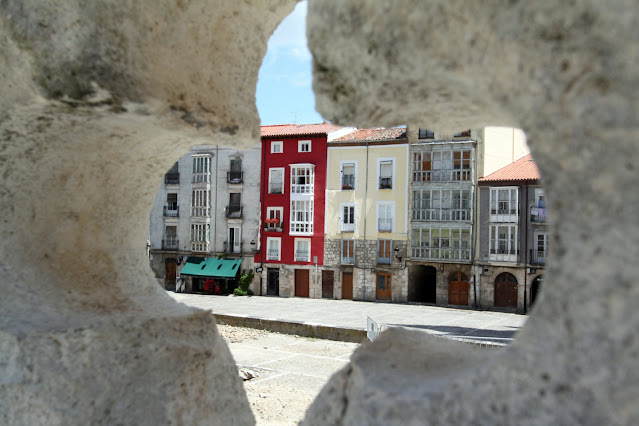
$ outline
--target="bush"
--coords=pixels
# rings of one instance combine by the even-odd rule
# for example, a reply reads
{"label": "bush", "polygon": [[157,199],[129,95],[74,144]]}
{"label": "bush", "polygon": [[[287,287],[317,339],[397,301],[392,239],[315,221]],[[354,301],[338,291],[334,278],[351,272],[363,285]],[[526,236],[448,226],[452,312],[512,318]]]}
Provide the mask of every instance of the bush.
{"label": "bush", "polygon": [[234,295],[239,296],[253,295],[254,293],[248,288],[254,278],[254,274],[251,269],[248,274],[244,273],[241,277],[237,288],[234,289]]}

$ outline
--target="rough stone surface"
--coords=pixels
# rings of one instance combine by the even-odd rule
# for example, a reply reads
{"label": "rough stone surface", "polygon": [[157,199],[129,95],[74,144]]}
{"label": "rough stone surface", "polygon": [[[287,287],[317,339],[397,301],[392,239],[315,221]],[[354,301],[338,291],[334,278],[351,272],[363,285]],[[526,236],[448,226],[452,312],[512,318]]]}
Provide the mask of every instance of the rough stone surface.
{"label": "rough stone surface", "polygon": [[[509,125],[522,128],[543,177],[552,219],[552,260],[546,272],[543,291],[516,342],[487,363],[461,357],[442,362],[442,369],[452,373],[437,376],[434,388],[431,369],[419,362],[440,351],[439,344],[412,349],[413,342],[402,335],[386,336],[389,347],[412,348],[390,356],[384,351],[369,352],[366,374],[344,375],[339,386],[324,389],[307,414],[305,424],[323,424],[330,406],[341,407],[328,421],[344,424],[377,423],[454,423],[533,424],[631,424],[639,422],[639,340],[636,333],[639,317],[635,313],[639,298],[637,251],[639,191],[629,190],[636,185],[639,141],[638,104],[639,17],[634,1],[517,2],[409,1],[382,4],[374,0],[353,0],[336,3],[316,2],[309,3],[309,42],[314,60],[314,85],[319,110],[326,118],[343,125],[370,126],[410,124],[446,132],[489,125]],[[393,392],[386,392],[385,372],[397,365],[415,364],[414,370],[397,372],[398,378],[390,383],[407,383]],[[457,369],[465,371],[462,377],[451,372]]]}
{"label": "rough stone surface", "polygon": [[258,72],[269,35],[294,6],[294,1],[268,2],[151,1],[121,2],[104,1],[8,0],[0,3],[0,81],[4,90],[0,102],[0,198],[5,207],[0,224],[0,424],[253,424],[254,420],[228,347],[218,335],[212,315],[173,302],[159,287],[150,270],[144,248],[150,207],[164,173],[190,146],[211,143],[247,148],[260,141],[254,94]]}

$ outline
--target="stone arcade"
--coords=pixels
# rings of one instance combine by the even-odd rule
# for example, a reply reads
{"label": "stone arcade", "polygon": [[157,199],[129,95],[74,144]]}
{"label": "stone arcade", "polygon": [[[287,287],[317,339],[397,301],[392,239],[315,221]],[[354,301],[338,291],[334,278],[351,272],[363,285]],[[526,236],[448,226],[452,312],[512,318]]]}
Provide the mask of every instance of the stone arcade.
{"label": "stone arcade", "polygon": [[[259,139],[254,89],[269,34],[294,6],[293,1],[241,3],[234,1],[159,2],[148,0],[126,3],[37,0],[3,1],[0,22],[0,76],[4,93],[0,100],[0,196],[3,202],[0,273],[0,414],[4,424],[124,423],[129,424],[251,424],[253,420],[227,348],[215,330],[211,315],[173,303],[157,285],[145,260],[144,241],[149,209],[162,175],[183,152],[206,137],[245,148]],[[639,21],[635,1],[516,2],[408,1],[347,0],[309,3],[309,43],[314,56],[314,84],[319,111],[332,122],[359,127],[427,122],[444,131],[489,125],[522,127],[542,173],[553,222],[554,259],[547,269],[544,289],[526,326],[511,346],[489,359],[468,347],[407,330],[392,330],[356,353],[348,367],[333,377],[306,414],[306,424],[420,423],[639,424],[639,315],[635,315],[639,297],[637,253],[639,191],[631,191],[637,180]]]}

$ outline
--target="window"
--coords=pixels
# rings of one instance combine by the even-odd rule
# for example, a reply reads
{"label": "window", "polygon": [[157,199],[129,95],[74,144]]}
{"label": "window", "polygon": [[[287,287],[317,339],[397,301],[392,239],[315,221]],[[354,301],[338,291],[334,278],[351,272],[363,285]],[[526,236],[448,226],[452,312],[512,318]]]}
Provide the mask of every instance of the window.
{"label": "window", "polygon": [[271,153],[283,153],[283,141],[272,141],[271,144]]}
{"label": "window", "polygon": [[377,208],[378,214],[378,232],[393,232],[394,207],[394,203],[390,202],[378,202]]}
{"label": "window", "polygon": [[209,250],[210,233],[210,224],[191,224],[191,250],[199,252],[205,252]]}
{"label": "window", "polygon": [[471,170],[473,156],[471,147],[466,147],[437,146],[433,147],[427,147],[428,150],[413,152],[413,182],[429,182],[427,181],[440,182],[471,181],[472,177]]}
{"label": "window", "polygon": [[241,193],[229,193],[229,204],[226,209],[226,218],[242,218]]}
{"label": "window", "polygon": [[393,160],[385,160],[379,162],[379,189],[392,189],[393,185]]}
{"label": "window", "polygon": [[311,152],[311,141],[309,140],[302,140],[298,141],[298,152],[302,153],[303,152]]}
{"label": "window", "polygon": [[313,200],[291,200],[290,233],[299,233],[312,234],[313,230]]}
{"label": "window", "polygon": [[281,238],[277,237],[267,237],[267,260],[272,261],[281,261]]}
{"label": "window", "polygon": [[354,253],[355,247],[355,240],[341,240],[341,263],[346,264],[354,264],[355,257]]}
{"label": "window", "polygon": [[377,264],[391,264],[392,240],[378,240],[378,255]]}
{"label": "window", "polygon": [[456,133],[452,136],[456,138],[459,137],[471,137],[471,129],[467,130],[457,133]]}
{"label": "window", "polygon": [[433,225],[424,227],[414,227],[411,231],[411,249],[412,257],[416,259],[449,260],[468,261],[471,259],[471,231],[469,225]]}
{"label": "window", "polygon": [[228,238],[226,248],[226,253],[240,253],[241,249],[240,228],[238,227],[228,227]]}
{"label": "window", "polygon": [[209,203],[210,195],[209,190],[201,189],[192,190],[191,216],[198,217],[206,217],[210,216],[210,207]]}
{"label": "window", "polygon": [[178,162],[176,162],[172,167],[165,175],[165,184],[179,184],[179,169]]}
{"label": "window", "polygon": [[162,242],[162,248],[166,250],[178,250],[179,246],[177,236],[177,226],[166,226],[165,229],[164,238]]}
{"label": "window", "polygon": [[341,187],[342,190],[351,190],[355,189],[355,163],[343,163],[341,173],[342,178]]}
{"label": "window", "polygon": [[461,181],[459,180],[467,181],[471,179],[470,170],[470,156],[471,152],[467,150],[463,151],[453,151],[453,166],[454,170],[453,175],[453,180],[456,181]]}
{"label": "window", "polygon": [[431,177],[432,163],[431,152],[413,152],[413,182],[431,181]]}
{"label": "window", "polygon": [[516,262],[518,253],[517,239],[518,225],[514,224],[506,224],[502,225],[490,225],[490,260]]}
{"label": "window", "polygon": [[434,132],[430,130],[426,129],[422,129],[420,128],[418,132],[418,139],[434,139]]}
{"label": "window", "polygon": [[544,190],[540,188],[535,188],[535,203],[531,206],[530,210],[531,214],[531,222],[542,223],[546,221],[546,217],[545,198]]}
{"label": "window", "polygon": [[491,217],[491,221],[499,221],[516,222],[518,213],[518,187],[506,187],[504,188],[491,188],[490,199],[491,215],[507,215],[506,217],[496,218]]}
{"label": "window", "polygon": [[164,216],[169,217],[177,217],[179,212],[178,207],[177,197],[177,193],[167,193],[166,205],[164,207]]}
{"label": "window", "polygon": [[314,190],[314,166],[310,165],[298,166],[291,166],[291,194],[313,194]]}
{"label": "window", "polygon": [[532,264],[545,265],[546,261],[548,245],[548,233],[536,233],[535,238],[535,249],[532,250],[531,261]]}
{"label": "window", "polygon": [[354,204],[342,204],[340,210],[340,214],[341,232],[354,232],[355,228],[355,208]]}
{"label": "window", "polygon": [[282,217],[283,217],[283,207],[268,207],[266,216],[265,225],[265,231],[276,231],[281,232],[283,227]]}
{"label": "window", "polygon": [[210,183],[210,173],[211,160],[209,156],[193,156],[193,172],[192,183]]}
{"label": "window", "polygon": [[295,247],[295,261],[300,262],[310,262],[310,255],[311,257],[310,250],[311,250],[310,239],[302,239],[296,238],[294,243]]}
{"label": "window", "polygon": [[284,180],[283,182],[284,172],[284,168],[269,168],[269,194],[283,194]]}
{"label": "window", "polygon": [[243,178],[242,167],[242,160],[238,159],[230,160],[230,170],[227,174],[227,183],[241,183]]}

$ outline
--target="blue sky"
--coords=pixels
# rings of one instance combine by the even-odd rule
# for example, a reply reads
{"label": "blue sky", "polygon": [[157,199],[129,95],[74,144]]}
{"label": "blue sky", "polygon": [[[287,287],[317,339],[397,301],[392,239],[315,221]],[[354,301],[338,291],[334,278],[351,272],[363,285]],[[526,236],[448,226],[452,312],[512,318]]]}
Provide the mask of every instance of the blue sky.
{"label": "blue sky", "polygon": [[312,90],[311,56],[307,47],[306,34],[306,24],[307,2],[303,1],[297,4],[293,12],[282,21],[269,40],[268,49],[259,72],[256,96],[256,102],[262,125],[296,123],[300,124],[323,122],[322,118],[315,110],[315,102]]}

